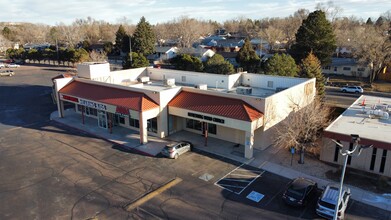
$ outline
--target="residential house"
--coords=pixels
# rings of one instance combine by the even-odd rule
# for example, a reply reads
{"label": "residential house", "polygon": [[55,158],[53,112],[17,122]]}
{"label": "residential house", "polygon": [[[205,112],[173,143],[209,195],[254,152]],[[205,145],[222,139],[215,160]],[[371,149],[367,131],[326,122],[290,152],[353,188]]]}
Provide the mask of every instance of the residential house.
{"label": "residential house", "polygon": [[163,61],[168,60],[177,56],[178,52],[178,48],[177,47],[161,46],[156,46],[155,49],[155,53],[148,55],[147,59],[155,63],[159,63]]}
{"label": "residential house", "polygon": [[234,67],[235,68],[239,67],[239,65],[236,60],[236,59],[238,52],[228,52],[220,51],[216,53],[219,54],[224,57],[225,60],[231,63]]}
{"label": "residential house", "polygon": [[349,58],[332,58],[332,60],[331,64],[322,68],[322,73],[326,75],[348,76],[357,77],[368,77],[370,73],[370,67],[368,66],[362,65],[358,63],[355,59]]}

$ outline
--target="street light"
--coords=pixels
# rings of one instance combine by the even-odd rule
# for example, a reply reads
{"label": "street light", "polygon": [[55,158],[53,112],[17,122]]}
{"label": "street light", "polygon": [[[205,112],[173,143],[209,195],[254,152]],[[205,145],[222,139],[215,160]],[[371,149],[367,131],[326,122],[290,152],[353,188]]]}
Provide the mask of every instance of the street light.
{"label": "street light", "polygon": [[344,177],[348,159],[348,156],[353,156],[358,157],[361,153],[363,149],[369,148],[373,146],[373,145],[360,146],[359,149],[358,154],[354,155],[352,154],[356,151],[359,144],[360,139],[359,135],[355,134],[351,134],[352,140],[352,141],[354,144],[354,148],[351,150],[345,150],[345,152],[342,152],[343,145],[340,143],[332,139],[332,141],[336,143],[340,148],[340,151],[339,151],[342,156],[345,156],[345,159],[341,177],[339,189],[338,198],[336,206],[335,206],[334,220],[337,220],[338,212],[339,208],[339,204],[341,201],[342,192]]}

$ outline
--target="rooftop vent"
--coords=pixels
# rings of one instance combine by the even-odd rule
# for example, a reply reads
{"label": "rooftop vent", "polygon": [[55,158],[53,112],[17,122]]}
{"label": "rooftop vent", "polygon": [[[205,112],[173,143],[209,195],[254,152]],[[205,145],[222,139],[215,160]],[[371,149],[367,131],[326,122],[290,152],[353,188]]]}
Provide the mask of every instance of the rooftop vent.
{"label": "rooftop vent", "polygon": [[138,82],[142,83],[146,83],[150,81],[150,78],[147,76],[142,76],[144,77],[140,77],[136,80],[138,80]]}
{"label": "rooftop vent", "polygon": [[237,95],[238,94],[248,95],[252,93],[252,88],[250,87],[238,87],[236,91],[237,91]]}
{"label": "rooftop vent", "polygon": [[174,78],[170,78],[168,79],[164,79],[164,86],[172,87],[175,86],[175,79]]}
{"label": "rooftop vent", "polygon": [[199,84],[194,87],[197,88],[201,90],[207,90],[207,84]]}

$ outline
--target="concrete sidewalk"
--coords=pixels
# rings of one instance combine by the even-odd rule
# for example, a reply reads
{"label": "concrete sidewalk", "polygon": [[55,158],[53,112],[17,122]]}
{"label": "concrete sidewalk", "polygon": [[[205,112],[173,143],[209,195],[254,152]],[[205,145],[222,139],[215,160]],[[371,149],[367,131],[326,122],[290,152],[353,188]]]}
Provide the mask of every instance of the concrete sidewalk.
{"label": "concrete sidewalk", "polygon": [[[50,119],[67,126],[103,139],[122,146],[124,148],[135,151],[148,156],[156,156],[162,149],[165,145],[171,141],[178,141],[185,140],[191,142],[196,149],[210,153],[242,163],[244,163],[290,179],[298,177],[306,177],[316,181],[319,187],[323,187],[334,182],[326,178],[326,171],[335,171],[336,169],[316,159],[305,157],[305,164],[297,164],[298,154],[294,155],[294,159],[291,165],[292,156],[289,151],[283,148],[269,148],[262,151],[254,149],[254,157],[251,159],[244,158],[244,147],[231,142],[209,137],[205,147],[205,139],[198,134],[185,131],[181,131],[171,135],[165,139],[148,136],[148,143],[144,145],[140,144],[138,131],[132,130],[117,126],[113,128],[112,134],[106,129],[99,128],[96,119],[86,117],[83,125],[82,120],[80,115],[75,113],[73,109],[69,109],[65,111],[65,118],[59,118],[57,111],[51,114]],[[386,210],[391,212],[391,193],[382,195],[363,190],[357,187],[349,186],[351,189],[352,198],[357,201]]]}

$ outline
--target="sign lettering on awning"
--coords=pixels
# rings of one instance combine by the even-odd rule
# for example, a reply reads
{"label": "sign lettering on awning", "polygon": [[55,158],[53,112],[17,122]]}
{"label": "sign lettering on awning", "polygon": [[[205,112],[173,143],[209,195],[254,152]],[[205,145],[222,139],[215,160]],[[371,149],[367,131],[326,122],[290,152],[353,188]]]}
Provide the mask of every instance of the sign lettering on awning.
{"label": "sign lettering on awning", "polygon": [[107,106],[103,104],[97,103],[92,101],[81,99],[79,99],[79,104],[84,106],[94,108],[99,110],[103,110],[105,111],[107,110]]}

